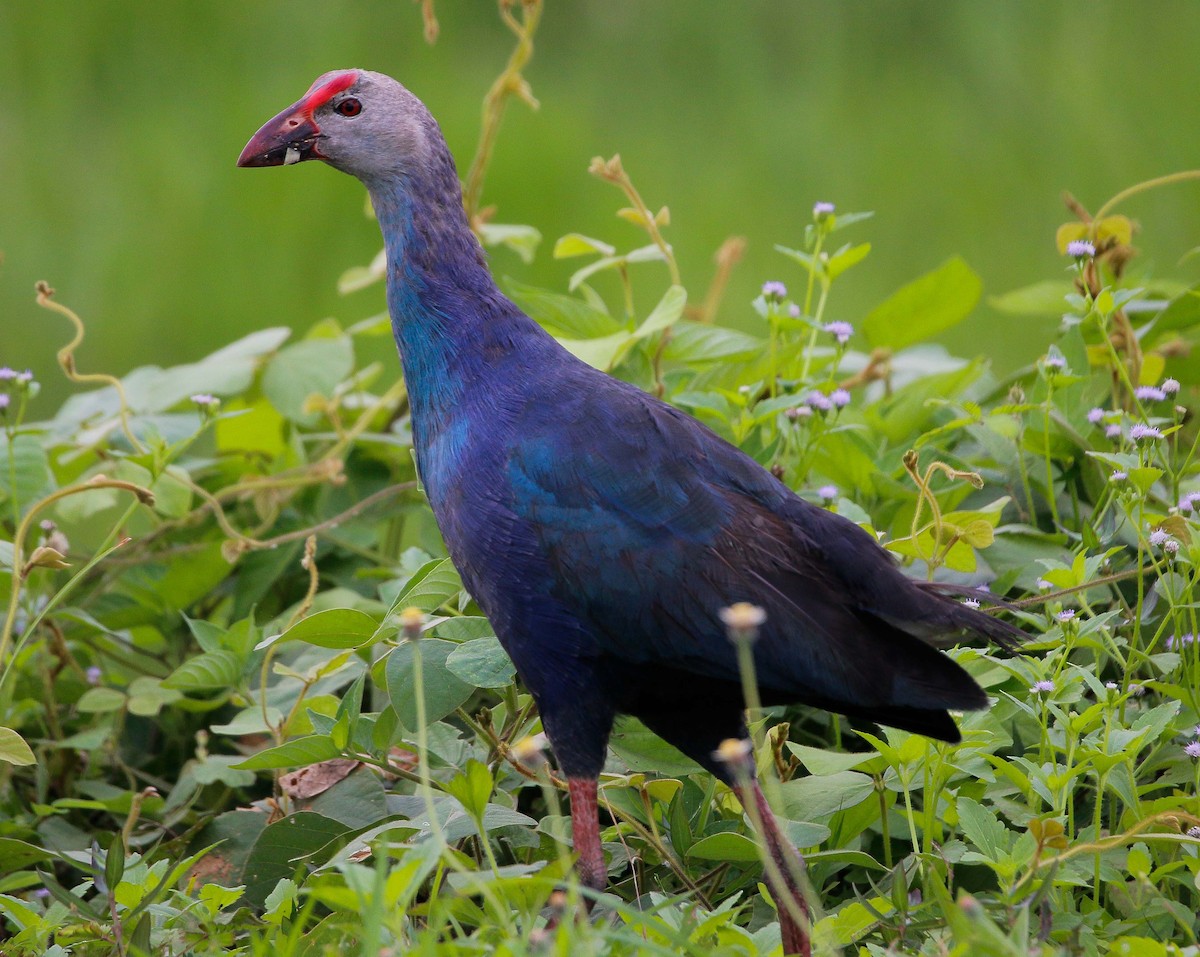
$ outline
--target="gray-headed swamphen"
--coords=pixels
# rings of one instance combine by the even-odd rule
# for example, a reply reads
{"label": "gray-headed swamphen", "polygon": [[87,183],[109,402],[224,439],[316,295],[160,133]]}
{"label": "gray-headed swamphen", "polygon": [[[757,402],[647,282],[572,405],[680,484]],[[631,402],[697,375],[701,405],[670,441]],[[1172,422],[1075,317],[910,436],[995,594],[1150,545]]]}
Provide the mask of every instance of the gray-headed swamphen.
{"label": "gray-headed swamphen", "polygon": [[387,298],[411,404],[412,431],[419,471],[446,545],[467,589],[483,609],[536,702],[558,765],[568,781],[579,873],[587,886],[601,890],[607,881],[597,822],[597,782],[615,714],[631,714],[732,787],[761,824],[772,860],[785,950],[808,953],[806,933],[794,913],[803,900],[790,876],[799,858],[782,835],[754,778],[735,774],[714,753],[723,740],[747,736],[737,658],[719,614],[726,607],[749,601],[767,613],[752,651],[764,704],[802,703],[954,742],[961,737],[947,710],[983,709],[988,698],[969,675],[929,641],[966,630],[1011,645],[1020,631],[906,578],[871,536],[850,521],[803,501],[752,459],[686,414],[572,356],[498,290],[465,215],[455,165],[436,122],[416,97],[389,76],[362,70],[329,72],[255,134],[237,161],[241,167],[278,166],[317,158],[363,181],[369,192],[387,247]]}

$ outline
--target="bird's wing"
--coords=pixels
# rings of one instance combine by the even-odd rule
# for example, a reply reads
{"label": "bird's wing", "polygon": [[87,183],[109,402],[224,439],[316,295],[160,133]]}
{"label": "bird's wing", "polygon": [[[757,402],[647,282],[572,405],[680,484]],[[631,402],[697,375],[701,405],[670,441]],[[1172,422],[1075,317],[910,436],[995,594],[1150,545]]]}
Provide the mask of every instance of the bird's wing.
{"label": "bird's wing", "polygon": [[531,425],[510,452],[511,509],[534,536],[553,573],[558,600],[571,608],[595,635],[601,651],[630,666],[659,665],[716,678],[737,680],[736,659],[719,617],[719,610],[741,600],[764,607],[769,617],[754,651],[761,684],[781,694],[830,706],[846,702],[868,707],[970,708],[984,706],[982,694],[954,663],[896,625],[938,598],[920,594],[869,536],[851,523],[801,501],[754,462],[687,415],[625,387],[604,390],[603,401],[567,402],[556,424]]}

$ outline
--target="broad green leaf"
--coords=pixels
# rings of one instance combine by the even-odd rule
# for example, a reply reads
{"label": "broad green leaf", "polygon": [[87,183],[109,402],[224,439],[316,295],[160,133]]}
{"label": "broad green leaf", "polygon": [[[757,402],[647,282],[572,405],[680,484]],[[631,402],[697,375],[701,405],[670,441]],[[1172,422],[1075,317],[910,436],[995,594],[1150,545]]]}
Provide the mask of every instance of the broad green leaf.
{"label": "broad green leaf", "polygon": [[787,816],[790,820],[821,822],[835,813],[855,806],[874,794],[874,782],[868,775],[849,770],[821,776],[813,775],[788,782],[781,787]]}
{"label": "broad green leaf", "polygon": [[311,735],[293,740],[280,745],[265,749],[232,766],[236,770],[272,770],[303,767],[341,756],[341,752],[326,735]]}
{"label": "broad green leaf", "polygon": [[82,713],[104,713],[118,710],[124,707],[126,700],[126,695],[116,689],[101,687],[87,689],[76,704],[76,708]]}
{"label": "broad green leaf", "polygon": [[759,847],[754,841],[742,834],[735,832],[721,832],[699,839],[687,850],[687,857],[692,859],[749,863],[761,860]]}
{"label": "broad green leaf", "polygon": [[1014,315],[1028,315],[1032,316],[1049,315],[1054,316],[1061,315],[1066,307],[1065,297],[1073,291],[1073,284],[1067,280],[1045,280],[996,296],[989,297],[988,304],[1001,312]]}
{"label": "broad green leaf", "polygon": [[446,663],[449,670],[463,681],[480,688],[501,688],[511,683],[515,674],[514,666],[497,638],[485,637],[460,643],[449,655]]}
{"label": "broad green leaf", "polygon": [[827,775],[852,769],[879,756],[874,751],[860,752],[835,752],[789,742],[787,747],[804,765],[813,775]]}
{"label": "broad green leaf", "polygon": [[246,861],[242,879],[246,886],[245,900],[254,907],[263,905],[280,880],[291,879],[298,869],[321,864],[336,848],[336,842],[350,831],[344,824],[311,811],[301,811],[268,825],[257,840]]}
{"label": "broad green leaf", "polygon": [[267,365],[262,378],[262,391],[277,410],[289,420],[308,426],[315,425],[320,419],[320,414],[306,409],[306,401],[310,395],[316,394],[328,398],[332,395],[336,386],[349,376],[353,369],[354,359],[352,340],[345,335],[332,338],[307,339],[283,348]]}
{"label": "broad green leaf", "polygon": [[0,761],[19,766],[31,765],[36,763],[36,759],[30,747],[18,732],[8,727],[0,727]]}
{"label": "broad green leaf", "polygon": [[581,255],[598,254],[609,257],[615,253],[615,247],[600,240],[585,236],[578,233],[571,233],[561,237],[555,244],[553,255],[556,259],[568,258]]}
{"label": "broad green leaf", "polygon": [[435,559],[422,566],[403,587],[392,604],[392,611],[398,611],[406,607],[413,606],[427,612],[432,612],[460,592],[462,588],[461,578],[449,559]]}
{"label": "broad green leaf", "polygon": [[639,325],[634,333],[634,338],[644,338],[671,326],[681,317],[687,298],[686,291],[682,286],[672,285],[667,291],[647,318]]}
{"label": "broad green leaf", "polygon": [[264,644],[298,641],[324,648],[341,650],[361,647],[369,643],[379,627],[375,618],[359,610],[351,608],[331,608],[311,615],[299,621],[272,641],[268,639]]}
{"label": "broad green leaf", "polygon": [[542,238],[540,231],[529,225],[485,223],[479,229],[480,241],[486,246],[502,245],[517,253],[523,262],[528,265],[532,263]]}
{"label": "broad green leaf", "polygon": [[671,337],[664,350],[664,357],[668,362],[690,364],[707,363],[736,359],[755,358],[764,354],[767,347],[765,340],[739,331],[681,318],[673,327]]}
{"label": "broad green leaf", "polygon": [[980,277],[960,258],[954,257],[931,272],[904,286],[869,313],[861,326],[871,347],[886,347],[897,351],[930,338],[956,325],[970,314],[981,296],[982,284]]}
{"label": "broad green leaf", "polygon": [[419,645],[421,657],[425,707],[427,722],[432,723],[439,720],[464,703],[475,692],[475,687],[456,676],[447,666],[447,658],[459,645],[439,639],[423,638],[416,642],[405,642],[393,649],[387,659],[385,672],[387,689],[392,705],[405,728],[413,731],[418,726],[416,693],[413,668],[415,645]]}
{"label": "broad green leaf", "polygon": [[1010,843],[1010,832],[998,819],[995,814],[973,799],[960,796],[957,801],[959,825],[964,834],[987,859],[998,863],[1007,853]]}
{"label": "broad green leaf", "polygon": [[544,290],[506,278],[503,283],[504,289],[525,312],[554,336],[570,339],[592,339],[623,331],[624,327],[621,322],[578,298]]}
{"label": "broad green leaf", "polygon": [[5,500],[15,498],[23,514],[36,502],[54,489],[54,480],[50,470],[48,457],[40,442],[33,435],[19,434],[10,440],[6,432],[0,430],[0,492]]}
{"label": "broad green leaf", "polygon": [[494,781],[491,773],[487,766],[474,759],[469,759],[465,770],[444,784],[445,791],[457,799],[473,820],[481,823],[493,791]]}
{"label": "broad green leaf", "polygon": [[825,265],[826,271],[831,281],[836,278],[866,258],[871,250],[871,244],[868,242],[855,245],[846,245],[830,256]]}
{"label": "broad green leaf", "polygon": [[460,643],[482,638],[495,637],[494,629],[486,618],[475,616],[452,616],[437,622],[430,630],[432,635]]}
{"label": "broad green leaf", "polygon": [[185,661],[162,683],[164,687],[181,691],[188,691],[231,688],[237,684],[244,667],[244,661],[242,657],[229,650],[219,650],[214,652],[206,652]]}

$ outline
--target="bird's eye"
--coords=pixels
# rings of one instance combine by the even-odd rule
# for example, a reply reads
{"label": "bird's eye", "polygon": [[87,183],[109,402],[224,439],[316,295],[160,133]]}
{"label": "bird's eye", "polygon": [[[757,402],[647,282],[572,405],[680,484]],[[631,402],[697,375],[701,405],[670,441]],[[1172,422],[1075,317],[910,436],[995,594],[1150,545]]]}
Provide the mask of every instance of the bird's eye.
{"label": "bird's eye", "polygon": [[362,110],[362,106],[359,100],[354,98],[347,98],[340,101],[335,107],[335,111],[339,114],[346,117],[353,117],[359,115]]}

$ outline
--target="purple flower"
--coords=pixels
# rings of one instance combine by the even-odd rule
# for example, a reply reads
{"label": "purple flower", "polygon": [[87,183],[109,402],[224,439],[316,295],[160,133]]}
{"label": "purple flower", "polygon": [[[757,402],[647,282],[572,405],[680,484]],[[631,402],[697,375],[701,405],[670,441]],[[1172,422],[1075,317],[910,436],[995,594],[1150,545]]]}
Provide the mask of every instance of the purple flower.
{"label": "purple flower", "polygon": [[51,893],[48,888],[43,887],[41,888],[36,888],[33,892],[33,896],[38,899],[45,899],[50,897]]}
{"label": "purple flower", "polygon": [[1166,392],[1161,388],[1147,385],[1139,386],[1135,389],[1135,397],[1141,401],[1164,401],[1166,398]]}
{"label": "purple flower", "polygon": [[0,368],[0,381],[14,380],[18,374],[12,368],[5,366]]}
{"label": "purple flower", "polygon": [[1053,583],[1043,578],[1038,578],[1035,583],[1039,591],[1048,591],[1054,588]]}
{"label": "purple flower", "polygon": [[8,408],[11,400],[9,395],[5,393],[0,393],[0,412]]}
{"label": "purple flower", "polygon": [[801,316],[801,307],[797,304],[793,303],[788,306],[787,313],[790,318],[795,319],[799,319]]}
{"label": "purple flower", "polygon": [[835,204],[828,202],[819,202],[814,203],[813,210],[813,214],[814,218],[820,219],[826,216],[831,215],[835,212]]}
{"label": "purple flower", "polygon": [[1066,365],[1065,357],[1058,355],[1047,355],[1043,360],[1043,366],[1048,369],[1059,371],[1064,369]]}
{"label": "purple flower", "polygon": [[980,602],[978,599],[970,598],[962,599],[961,604],[969,608],[976,609],[980,609]]}
{"label": "purple flower", "polygon": [[1127,472],[1120,470],[1114,470],[1110,475],[1110,482],[1117,483],[1125,481],[1128,477]]}
{"label": "purple flower", "polygon": [[851,395],[849,391],[843,388],[837,388],[828,397],[832,405],[837,408],[843,408],[851,402]]}
{"label": "purple flower", "polygon": [[1105,434],[1107,438],[1115,440],[1120,438],[1122,433],[1120,424],[1111,424],[1105,427]]}
{"label": "purple flower", "polygon": [[1194,826],[1187,829],[1186,835],[1194,839],[1200,839],[1200,826]]}
{"label": "purple flower", "polygon": [[1106,411],[1098,407],[1093,407],[1087,414],[1087,420],[1090,424],[1097,425],[1101,423]]}
{"label": "purple flower", "polygon": [[1143,439],[1156,440],[1162,437],[1162,433],[1158,428],[1141,423],[1137,423],[1132,426],[1129,432],[1130,438],[1137,442]]}
{"label": "purple flower", "polygon": [[1189,743],[1184,749],[1186,754],[1190,757],[1200,759],[1200,739]]}
{"label": "purple flower", "polygon": [[815,409],[826,412],[832,408],[832,403],[828,397],[819,391],[813,391],[805,400],[806,404]]}
{"label": "purple flower", "polygon": [[1172,557],[1177,554],[1181,546],[1179,541],[1173,538],[1168,538],[1162,545],[1165,554]]}
{"label": "purple flower", "polygon": [[57,527],[55,522],[50,519],[44,519],[39,522],[39,527],[45,532],[53,532]]}
{"label": "purple flower", "polygon": [[102,676],[102,669],[97,666],[90,666],[86,671],[86,679],[89,685],[98,685]]}
{"label": "purple flower", "polygon": [[787,409],[785,412],[785,417],[792,421],[803,420],[810,418],[812,414],[812,409],[807,406],[800,406]]}
{"label": "purple flower", "polygon": [[1055,616],[1058,622],[1065,623],[1072,621],[1076,616],[1076,610],[1072,609],[1066,609],[1057,613]]}
{"label": "purple flower", "polygon": [[777,281],[769,281],[764,283],[761,290],[763,297],[770,301],[780,301],[787,297],[787,289],[784,283]]}
{"label": "purple flower", "polygon": [[1181,385],[1179,381],[1173,378],[1166,378],[1161,384],[1160,388],[1162,392],[1169,396],[1177,394],[1180,391]]}
{"label": "purple flower", "polygon": [[1168,637],[1165,646],[1168,651],[1178,650],[1181,651],[1188,646],[1194,643],[1196,639],[1194,634],[1190,633],[1186,633],[1182,635],[1172,635]]}
{"label": "purple flower", "polygon": [[818,496],[825,502],[832,502],[837,496],[839,491],[837,486],[832,484],[828,484],[820,487],[817,491]]}
{"label": "purple flower", "polygon": [[823,325],[823,331],[832,334],[835,338],[839,345],[845,345],[853,333],[853,327],[851,323],[843,321],[835,321]]}
{"label": "purple flower", "polygon": [[1151,546],[1160,547],[1167,541],[1170,536],[1165,530],[1160,528],[1152,531],[1149,536],[1149,542]]}
{"label": "purple flower", "polygon": [[1075,240],[1067,244],[1067,255],[1077,259],[1085,258],[1089,258],[1095,255],[1095,248],[1092,243],[1084,240]]}
{"label": "purple flower", "polygon": [[1105,683],[1106,690],[1111,691],[1115,691],[1119,690],[1119,685],[1115,682],[1110,681]]}
{"label": "purple flower", "polygon": [[33,381],[34,377],[32,371],[28,369],[16,375],[16,381],[22,385],[27,385]]}
{"label": "purple flower", "polygon": [[1054,682],[1050,680],[1041,680],[1031,685],[1031,690],[1038,693],[1046,693],[1053,692],[1055,688]]}
{"label": "purple flower", "polygon": [[219,400],[214,395],[203,393],[198,393],[190,396],[191,401],[196,405],[202,408],[210,408],[219,404]]}

